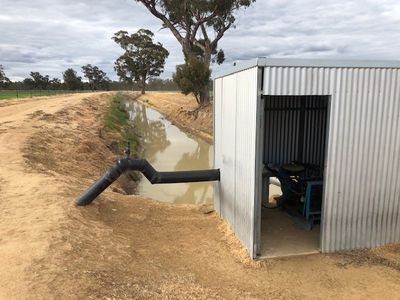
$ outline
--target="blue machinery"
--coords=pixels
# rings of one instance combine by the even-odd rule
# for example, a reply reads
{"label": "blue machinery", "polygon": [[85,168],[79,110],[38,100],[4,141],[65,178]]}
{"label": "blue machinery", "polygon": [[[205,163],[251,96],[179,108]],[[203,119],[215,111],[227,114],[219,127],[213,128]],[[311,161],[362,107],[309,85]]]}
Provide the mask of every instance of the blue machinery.
{"label": "blue machinery", "polygon": [[[318,167],[311,165],[295,162],[281,166],[277,166],[272,164],[268,164],[264,173],[264,189],[266,189],[270,181],[270,177],[274,176],[279,180],[282,191],[282,196],[276,198],[276,206],[273,207],[265,205],[266,208],[279,208],[287,212],[289,215],[302,223],[306,229],[312,229],[313,225],[320,220],[321,214],[322,191],[323,185],[322,177]],[[263,194],[265,199],[267,192],[264,190]]]}
{"label": "blue machinery", "polygon": [[[314,223],[314,221],[320,220],[321,214],[321,205],[322,195],[323,181],[309,181],[308,183],[307,181],[306,193],[303,211],[303,215],[308,223],[312,226]],[[314,190],[316,190],[321,194],[314,198],[312,195]],[[313,205],[311,204],[316,205],[316,207],[312,206]]]}

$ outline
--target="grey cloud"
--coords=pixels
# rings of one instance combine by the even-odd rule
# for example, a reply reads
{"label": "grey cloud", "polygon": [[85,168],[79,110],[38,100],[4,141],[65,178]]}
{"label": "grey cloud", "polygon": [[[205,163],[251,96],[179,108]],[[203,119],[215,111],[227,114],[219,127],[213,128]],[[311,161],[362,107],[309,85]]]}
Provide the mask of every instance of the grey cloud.
{"label": "grey cloud", "polygon": [[[163,77],[169,77],[175,71],[175,65],[182,62],[183,58],[179,45],[168,30],[160,30],[161,23],[149,14],[145,8],[132,0],[111,1],[107,0],[79,0],[75,1],[59,0],[39,0],[35,1],[21,0],[2,0],[2,9],[0,13],[0,64],[5,65],[8,76],[14,79],[21,79],[33,70],[48,74],[53,77],[61,77],[61,72],[70,66],[79,71],[82,65],[89,63],[98,65],[106,71],[111,78],[116,78],[113,68],[114,60],[123,52],[111,39],[113,33],[121,29],[132,32],[144,27],[154,31],[157,39],[171,52]],[[259,0],[251,7],[238,13],[236,27],[227,32],[219,46],[225,50],[227,65],[236,60],[249,59],[258,56],[283,57],[349,57],[383,59],[398,59],[400,47],[400,4],[394,0],[324,0]]]}
{"label": "grey cloud", "polygon": [[328,46],[310,46],[303,49],[303,52],[323,52],[334,51],[335,49],[335,48]]}
{"label": "grey cloud", "polygon": [[299,1],[280,1],[259,1],[251,8],[237,18],[237,26],[235,30],[229,31],[220,45],[225,51],[228,63],[237,60],[252,58],[256,55],[275,57],[314,57],[382,59],[399,59],[400,41],[400,4],[396,1],[326,1],[309,0]]}
{"label": "grey cloud", "polygon": [[[116,78],[113,66],[115,60],[123,51],[111,40],[112,34],[121,29],[135,31],[142,27],[151,28],[156,34],[156,39],[164,44],[171,52],[171,58],[175,61],[181,61],[181,56],[179,48],[174,39],[166,30],[160,31],[160,23],[153,19],[144,8],[138,5],[133,1],[121,1],[117,3],[113,1],[55,1],[41,0],[33,2],[29,1],[17,1],[3,0],[0,15],[0,64],[5,65],[8,76],[14,79],[21,79],[21,69],[25,64],[26,77],[32,69],[56,77],[61,77],[62,71],[71,66],[79,72],[82,65],[89,63],[98,65],[105,70],[111,78]],[[175,67],[167,64],[167,74],[170,75]]]}

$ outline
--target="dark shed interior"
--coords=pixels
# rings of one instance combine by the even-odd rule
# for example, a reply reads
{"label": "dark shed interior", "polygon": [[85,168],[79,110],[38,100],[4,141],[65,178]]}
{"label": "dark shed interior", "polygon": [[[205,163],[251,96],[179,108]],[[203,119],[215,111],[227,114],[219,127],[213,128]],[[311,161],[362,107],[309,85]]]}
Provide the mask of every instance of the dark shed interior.
{"label": "dark shed interior", "polygon": [[329,96],[264,96],[265,105],[264,116],[264,146],[263,161],[264,165],[263,204],[261,226],[261,256],[278,256],[302,254],[317,251],[319,247],[319,224],[321,213],[322,191],[327,138]]}
{"label": "dark shed interior", "polygon": [[294,161],[318,165],[323,168],[325,158],[326,138],[329,96],[265,96],[265,134],[264,163],[273,163],[281,165]]}

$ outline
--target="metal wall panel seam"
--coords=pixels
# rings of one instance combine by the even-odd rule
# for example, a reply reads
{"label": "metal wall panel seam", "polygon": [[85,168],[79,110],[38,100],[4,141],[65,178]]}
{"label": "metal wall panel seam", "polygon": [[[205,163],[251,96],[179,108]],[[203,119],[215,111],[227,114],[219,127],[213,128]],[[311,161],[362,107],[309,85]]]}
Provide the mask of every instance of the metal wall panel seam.
{"label": "metal wall panel seam", "polygon": [[393,241],[400,242],[400,199],[399,195],[400,191],[400,186],[399,182],[400,174],[399,170],[400,164],[400,108],[400,70],[396,70],[395,81],[394,102],[396,103],[395,116],[396,114],[395,135],[396,146],[394,152],[395,161],[393,171],[394,169],[393,179],[394,177],[393,183],[394,187],[393,196],[393,202],[391,211],[393,211],[391,222],[390,239],[386,242]]}
{"label": "metal wall panel seam", "polygon": [[[374,133],[375,134],[371,135],[377,139],[373,144],[373,159],[372,161],[374,173],[373,171],[373,178],[370,183],[372,187],[372,197],[369,199],[372,203],[372,208],[371,215],[372,221],[371,236],[370,247],[374,247],[377,243],[377,227],[378,227],[376,215],[378,213],[379,205],[377,200],[379,196],[378,186],[377,181],[379,175],[379,167],[378,160],[380,156],[380,152],[382,147],[380,146],[381,138],[381,127],[379,126],[381,118],[382,112],[382,105],[376,101],[380,98],[381,88],[380,80],[377,83],[376,79],[375,81],[378,85],[375,91],[375,102],[377,109],[375,112]],[[382,73],[381,75],[382,70],[377,68],[376,72],[378,78],[381,79]]]}
{"label": "metal wall panel seam", "polygon": [[[390,126],[391,122],[391,113],[390,106],[391,108],[390,93],[390,81],[388,77],[390,72],[390,69],[383,69],[384,75],[383,85],[383,89],[381,95],[384,100],[385,104],[383,106],[383,113],[381,125],[381,133],[384,145],[387,145],[387,147],[382,147],[382,151],[383,163],[384,167],[380,169],[381,176],[378,183],[380,187],[384,187],[385,180],[387,180],[387,174],[391,167],[388,163],[388,151],[390,150],[390,146],[391,142],[388,138],[388,134],[390,134],[391,130]],[[385,209],[387,204],[386,192],[391,192],[384,188],[381,188],[379,192],[379,208],[377,230],[377,245],[383,245],[382,239],[384,238],[385,232],[383,225],[385,223],[387,214]]]}
{"label": "metal wall panel seam", "polygon": [[388,222],[390,222],[390,228],[389,237],[386,242],[400,242],[400,221],[399,217],[400,211],[400,199],[399,195],[400,191],[400,183],[399,185],[400,174],[399,170],[400,164],[400,106],[400,71],[396,69],[394,82],[393,101],[395,103],[394,116],[395,121],[394,128],[394,136],[395,146],[393,150],[393,158],[394,162],[393,165],[392,178],[393,176],[392,183],[393,189],[391,205],[389,211],[391,211],[392,215]]}
{"label": "metal wall panel seam", "polygon": [[389,190],[390,194],[385,195],[386,218],[382,225],[385,228],[387,228],[381,238],[381,244],[386,244],[390,240],[391,228],[391,222],[390,224],[391,217],[395,212],[391,208],[393,207],[392,203],[394,200],[393,196],[393,192],[394,188],[392,182],[392,177],[394,177],[395,168],[393,162],[395,158],[395,154],[396,144],[396,129],[398,124],[396,120],[396,103],[399,102],[395,100],[396,79],[397,69],[392,69],[390,73],[390,77],[389,98],[391,103],[390,112],[390,120],[388,124],[390,127],[390,134],[388,134],[387,138],[390,142],[391,146],[388,154],[388,165],[390,165],[390,169],[387,171],[386,176],[389,183]]}
{"label": "metal wall panel seam", "polygon": [[365,110],[365,105],[363,105],[364,93],[364,78],[365,74],[364,69],[359,69],[357,73],[358,82],[357,83],[357,95],[356,100],[357,104],[355,109],[357,113],[355,123],[356,132],[355,137],[356,148],[355,155],[352,166],[354,170],[354,177],[355,182],[354,184],[355,188],[350,196],[354,200],[353,202],[352,221],[352,225],[355,229],[353,240],[351,247],[354,248],[358,248],[360,243],[359,238],[360,238],[361,220],[360,212],[361,210],[361,201],[360,196],[362,189],[362,182],[361,175],[362,177],[361,167],[363,163],[362,158],[362,154],[363,148],[361,144],[363,133],[364,135],[365,126],[362,126],[363,122],[363,118]]}
{"label": "metal wall panel seam", "polygon": [[352,133],[354,129],[353,118],[355,113],[353,107],[355,101],[353,100],[354,78],[354,69],[347,69],[347,73],[348,77],[346,82],[348,86],[345,93],[346,97],[346,104],[348,101],[348,108],[346,111],[346,123],[350,125],[345,130],[347,137],[345,152],[348,155],[344,155],[345,163],[346,168],[344,170],[345,178],[343,188],[344,192],[343,194],[344,204],[343,209],[345,212],[344,226],[345,232],[344,245],[343,249],[347,250],[349,249],[351,240],[352,232],[352,227],[350,226],[351,220],[350,218],[352,213],[351,207],[353,200],[350,196],[351,191],[352,191],[351,187],[353,186],[352,169],[348,166],[350,166],[353,160],[353,153],[354,145],[352,137]]}
{"label": "metal wall panel seam", "polygon": [[362,232],[363,228],[364,216],[364,205],[360,205],[364,198],[365,188],[363,188],[364,183],[365,171],[362,167],[365,162],[365,155],[362,154],[365,152],[365,146],[364,144],[365,138],[368,134],[366,123],[368,116],[368,107],[367,103],[368,97],[367,86],[365,86],[365,82],[368,81],[369,72],[368,69],[361,69],[362,78],[361,85],[358,100],[361,107],[359,120],[359,124],[360,130],[357,141],[359,149],[357,153],[357,180],[359,188],[358,191],[358,195],[357,210],[356,214],[357,218],[357,235],[356,239],[355,244],[357,248],[361,247],[362,243],[363,234]]}
{"label": "metal wall panel seam", "polygon": [[347,225],[349,230],[348,234],[348,243],[347,247],[350,249],[352,248],[357,234],[357,229],[355,225],[355,220],[354,215],[356,212],[357,208],[354,203],[357,203],[357,198],[356,194],[358,186],[356,185],[357,178],[355,175],[357,171],[356,168],[357,167],[356,163],[357,157],[353,154],[356,153],[358,148],[357,139],[357,134],[359,127],[356,126],[359,114],[358,104],[359,104],[358,94],[359,69],[351,69],[351,89],[352,93],[348,95],[351,101],[350,118],[352,125],[350,128],[349,141],[351,149],[350,153],[351,153],[350,161],[348,165],[348,186],[347,197],[348,207],[347,205],[348,212],[348,216]]}

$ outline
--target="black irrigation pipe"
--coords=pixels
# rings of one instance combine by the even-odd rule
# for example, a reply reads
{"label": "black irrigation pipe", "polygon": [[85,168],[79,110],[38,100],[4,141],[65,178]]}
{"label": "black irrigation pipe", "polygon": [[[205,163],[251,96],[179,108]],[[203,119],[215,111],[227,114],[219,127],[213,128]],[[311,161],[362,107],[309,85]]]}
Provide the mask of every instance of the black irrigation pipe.
{"label": "black irrigation pipe", "polygon": [[129,157],[120,160],[114,165],[100,178],[94,183],[82,194],[76,199],[76,204],[80,206],[84,206],[89,204],[117,179],[119,178],[122,173],[131,170],[139,171],[153,184],[181,183],[188,182],[219,181],[220,179],[220,173],[219,169],[185,171],[165,172],[157,172],[146,159],[133,159]]}

